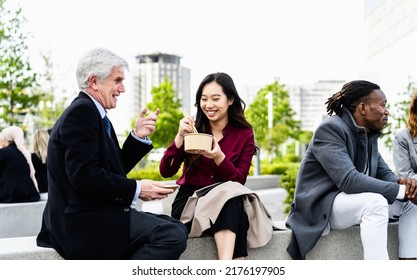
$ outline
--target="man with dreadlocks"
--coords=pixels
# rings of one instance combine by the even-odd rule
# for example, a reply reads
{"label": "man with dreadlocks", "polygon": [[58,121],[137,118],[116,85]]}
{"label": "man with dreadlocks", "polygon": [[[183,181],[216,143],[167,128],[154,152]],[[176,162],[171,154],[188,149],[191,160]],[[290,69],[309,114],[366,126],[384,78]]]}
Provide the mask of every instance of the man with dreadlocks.
{"label": "man with dreadlocks", "polygon": [[293,259],[305,259],[308,252],[313,249],[320,237],[329,233],[330,229],[345,229],[354,225],[360,225],[361,237],[365,259],[389,259],[387,247],[387,229],[390,216],[399,216],[399,259],[415,259],[417,255],[417,183],[413,178],[403,179],[392,172],[379,153],[377,141],[381,131],[387,122],[389,112],[386,107],[387,99],[378,85],[367,81],[358,80],[346,83],[341,90],[328,99],[326,103],[329,117],[317,128],[300,166],[297,177],[295,195],[287,225],[292,231],[292,239],[287,249]]}

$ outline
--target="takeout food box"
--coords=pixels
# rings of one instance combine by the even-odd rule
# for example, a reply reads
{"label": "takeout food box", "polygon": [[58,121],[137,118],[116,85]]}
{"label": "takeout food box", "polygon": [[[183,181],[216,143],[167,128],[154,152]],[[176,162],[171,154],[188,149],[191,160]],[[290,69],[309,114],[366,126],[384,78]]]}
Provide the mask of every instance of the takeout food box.
{"label": "takeout food box", "polygon": [[171,189],[175,191],[179,186],[180,185],[165,185],[164,188]]}
{"label": "takeout food box", "polygon": [[197,153],[202,150],[209,151],[213,148],[212,147],[213,136],[209,134],[201,133],[189,133],[184,136],[184,146],[185,152],[192,153]]}

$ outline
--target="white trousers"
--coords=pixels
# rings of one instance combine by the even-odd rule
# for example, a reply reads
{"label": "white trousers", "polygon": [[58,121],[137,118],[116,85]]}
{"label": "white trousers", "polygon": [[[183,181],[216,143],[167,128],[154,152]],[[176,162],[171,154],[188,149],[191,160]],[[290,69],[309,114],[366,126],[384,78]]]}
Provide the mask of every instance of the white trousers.
{"label": "white trousers", "polygon": [[389,260],[387,245],[387,230],[389,217],[399,217],[398,237],[399,239],[399,258],[417,258],[417,206],[411,202],[402,202],[396,201],[390,206],[387,201],[382,195],[375,193],[370,193],[348,194],[342,192],[336,196],[332,208],[329,221],[329,225],[331,229],[345,229],[355,225],[360,225],[360,231],[365,260]]}

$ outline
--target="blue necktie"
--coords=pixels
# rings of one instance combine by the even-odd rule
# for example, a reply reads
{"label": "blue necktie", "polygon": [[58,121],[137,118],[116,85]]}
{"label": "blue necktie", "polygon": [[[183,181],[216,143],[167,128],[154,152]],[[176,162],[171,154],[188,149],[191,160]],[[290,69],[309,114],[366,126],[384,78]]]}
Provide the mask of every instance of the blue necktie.
{"label": "blue necktie", "polygon": [[107,133],[111,138],[111,126],[110,121],[107,116],[106,114],[103,119],[103,121],[105,125]]}

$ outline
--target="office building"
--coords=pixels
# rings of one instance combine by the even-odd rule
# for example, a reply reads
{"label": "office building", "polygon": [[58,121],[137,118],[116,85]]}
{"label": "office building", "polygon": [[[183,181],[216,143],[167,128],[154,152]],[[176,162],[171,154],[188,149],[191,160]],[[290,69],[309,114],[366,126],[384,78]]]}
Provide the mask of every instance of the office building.
{"label": "office building", "polygon": [[319,123],[325,119],[328,116],[325,103],[330,96],[340,90],[343,85],[346,81],[342,80],[323,80],[312,84],[300,85],[288,85],[286,88],[289,94],[291,107],[296,114],[294,118],[301,121],[302,130],[310,131],[314,131]]}
{"label": "office building", "polygon": [[413,0],[365,0],[364,18],[367,31],[367,41],[366,56],[362,76],[380,85],[387,97],[389,103],[393,104],[399,93],[404,92],[407,86],[409,81],[417,82],[417,69],[415,66],[417,63],[417,1]]}
{"label": "office building", "polygon": [[135,83],[134,87],[135,91],[138,95],[134,105],[135,107],[140,108],[144,107],[152,100],[151,91],[152,87],[159,86],[160,83],[164,82],[165,77],[171,82],[176,93],[176,97],[180,100],[183,107],[189,111],[191,110],[190,93],[190,70],[182,66],[180,62],[181,57],[176,55],[158,52],[154,52],[156,53],[144,54],[136,56],[136,66],[134,79]]}

